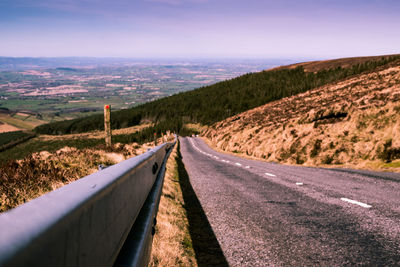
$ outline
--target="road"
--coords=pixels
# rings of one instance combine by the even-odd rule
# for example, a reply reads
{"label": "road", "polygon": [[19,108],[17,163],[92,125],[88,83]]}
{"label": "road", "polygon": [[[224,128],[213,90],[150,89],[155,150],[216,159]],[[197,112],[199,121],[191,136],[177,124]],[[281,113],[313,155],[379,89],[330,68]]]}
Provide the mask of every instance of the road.
{"label": "road", "polygon": [[329,266],[357,265],[380,266],[400,266],[400,174],[342,169],[330,169],[290,166],[242,158],[214,151],[199,138],[180,138],[183,161],[191,183],[226,258],[230,266]]}

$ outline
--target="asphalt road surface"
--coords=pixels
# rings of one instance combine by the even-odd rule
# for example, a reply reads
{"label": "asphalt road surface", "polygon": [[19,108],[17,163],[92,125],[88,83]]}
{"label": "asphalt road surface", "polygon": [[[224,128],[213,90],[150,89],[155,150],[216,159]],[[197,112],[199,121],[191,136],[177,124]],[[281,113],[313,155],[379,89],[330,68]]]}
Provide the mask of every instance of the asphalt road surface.
{"label": "asphalt road surface", "polygon": [[216,152],[209,147],[199,138],[181,138],[181,153],[190,181],[225,256],[230,266],[344,266],[349,265],[384,266],[400,266],[400,174],[339,169],[328,169],[290,166],[241,158]]}

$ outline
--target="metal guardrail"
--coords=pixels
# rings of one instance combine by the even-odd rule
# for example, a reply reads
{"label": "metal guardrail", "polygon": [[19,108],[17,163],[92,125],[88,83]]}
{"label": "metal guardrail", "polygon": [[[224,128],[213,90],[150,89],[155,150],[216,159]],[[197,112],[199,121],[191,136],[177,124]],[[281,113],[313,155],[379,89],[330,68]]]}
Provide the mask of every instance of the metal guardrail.
{"label": "metal guardrail", "polygon": [[4,213],[0,215],[0,266],[144,266],[148,264],[154,230],[155,217],[157,212],[165,169],[165,162],[174,143],[165,143],[141,155],[129,159],[91,175],[87,176]]}

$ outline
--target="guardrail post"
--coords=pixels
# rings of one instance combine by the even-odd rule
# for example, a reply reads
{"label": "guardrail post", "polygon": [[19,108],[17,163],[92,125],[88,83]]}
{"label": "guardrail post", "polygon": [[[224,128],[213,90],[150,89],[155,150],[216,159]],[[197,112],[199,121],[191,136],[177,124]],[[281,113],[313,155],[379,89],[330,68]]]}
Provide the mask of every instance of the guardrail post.
{"label": "guardrail post", "polygon": [[105,135],[105,139],[106,147],[111,147],[111,134],[110,117],[110,112],[111,106],[109,105],[105,105],[104,108],[104,123]]}

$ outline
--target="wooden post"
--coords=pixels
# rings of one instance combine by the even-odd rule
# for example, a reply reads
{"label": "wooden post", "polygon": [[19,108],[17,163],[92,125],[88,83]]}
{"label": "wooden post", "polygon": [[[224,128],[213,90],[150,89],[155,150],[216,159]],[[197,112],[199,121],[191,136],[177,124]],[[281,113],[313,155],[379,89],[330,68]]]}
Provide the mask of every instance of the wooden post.
{"label": "wooden post", "polygon": [[104,108],[104,123],[105,135],[105,139],[106,147],[111,147],[111,134],[110,117],[110,112],[111,108],[110,105],[105,105]]}

